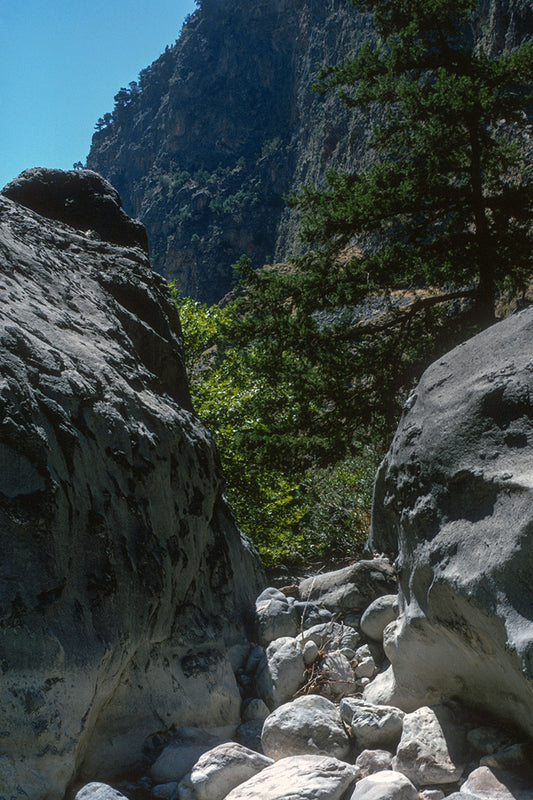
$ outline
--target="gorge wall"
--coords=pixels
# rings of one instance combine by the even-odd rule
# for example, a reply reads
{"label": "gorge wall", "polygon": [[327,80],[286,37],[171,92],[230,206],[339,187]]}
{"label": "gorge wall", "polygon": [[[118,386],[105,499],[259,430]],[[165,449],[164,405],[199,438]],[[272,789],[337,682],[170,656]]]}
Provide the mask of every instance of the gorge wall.
{"label": "gorge wall", "polygon": [[[184,25],[178,41],[139,76],[139,83],[120,93],[113,114],[109,113],[94,136],[86,165],[106,177],[118,189],[128,213],[146,224],[154,268],[169,279],[176,279],[183,292],[209,302],[217,301],[232,287],[232,265],[245,251],[255,266],[283,260],[298,250],[296,212],[286,210],[283,195],[305,184],[323,182],[327,167],[351,168],[364,166],[369,121],[365,115],[349,113],[335,96],[320,97],[310,90],[321,63],[337,63],[354,54],[364,41],[373,35],[370,16],[357,13],[347,0],[256,0],[205,0]],[[530,0],[480,0],[477,32],[491,50],[514,46],[526,35],[533,35],[533,11]]]}
{"label": "gorge wall", "polygon": [[237,529],[226,503],[217,455],[209,435],[192,412],[184,366],[179,319],[163,279],[151,271],[142,226],[127,217],[113,188],[94,173],[27,170],[0,194],[0,284],[4,300],[0,310],[0,645],[2,723],[0,733],[0,800],[62,800],[70,783],[135,771],[152,736],[163,737],[177,726],[234,727],[240,720],[240,696],[230,658],[245,639],[243,616],[263,583],[257,554]]}

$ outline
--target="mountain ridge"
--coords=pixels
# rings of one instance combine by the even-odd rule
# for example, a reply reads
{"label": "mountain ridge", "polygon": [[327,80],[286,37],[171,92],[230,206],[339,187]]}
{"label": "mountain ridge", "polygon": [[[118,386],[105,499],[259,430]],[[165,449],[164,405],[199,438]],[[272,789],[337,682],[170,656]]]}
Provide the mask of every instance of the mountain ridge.
{"label": "mountain ridge", "polygon": [[[322,63],[338,63],[354,54],[365,40],[374,35],[370,14],[357,13],[346,0],[260,0],[252,6],[243,0],[205,0],[185,22],[178,40],[131,84],[116,95],[115,110],[98,122],[86,166],[100,173],[118,189],[127,213],[141,220],[147,229],[154,268],[168,279],[175,279],[181,292],[212,304],[232,289],[232,264],[245,252],[256,266],[286,259],[299,251],[297,212],[286,208],[283,195],[306,184],[322,184],[327,168],[362,168],[369,159],[365,144],[370,124],[367,114],[347,110],[334,94],[322,98],[310,90]],[[476,33],[493,52],[517,44],[527,35],[533,34],[533,8],[530,0],[481,0]]]}

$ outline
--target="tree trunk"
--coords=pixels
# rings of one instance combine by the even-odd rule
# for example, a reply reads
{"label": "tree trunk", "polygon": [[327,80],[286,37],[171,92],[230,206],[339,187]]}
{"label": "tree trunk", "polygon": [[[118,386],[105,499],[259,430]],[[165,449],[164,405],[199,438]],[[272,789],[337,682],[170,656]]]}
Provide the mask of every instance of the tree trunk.
{"label": "tree trunk", "polygon": [[474,215],[479,279],[474,301],[474,310],[476,321],[483,328],[488,327],[495,322],[495,287],[493,258],[494,254],[491,246],[489,225],[483,195],[481,156],[481,145],[479,131],[479,118],[471,122],[470,131],[471,157],[470,171],[472,194],[472,206]]}

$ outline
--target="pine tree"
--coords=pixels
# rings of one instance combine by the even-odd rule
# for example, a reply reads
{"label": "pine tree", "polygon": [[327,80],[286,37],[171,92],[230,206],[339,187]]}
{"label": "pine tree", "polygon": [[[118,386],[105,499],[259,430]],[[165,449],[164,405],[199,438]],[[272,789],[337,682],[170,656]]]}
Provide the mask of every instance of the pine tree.
{"label": "pine tree", "polygon": [[516,290],[523,289],[533,265],[530,230],[532,213],[531,167],[520,148],[531,100],[527,85],[533,80],[533,48],[527,42],[519,50],[492,58],[475,45],[472,24],[476,2],[469,0],[353,0],[359,11],[373,11],[380,42],[375,46],[367,44],[355,59],[337,68],[324,69],[318,86],[322,92],[335,87],[348,106],[375,108],[382,121],[375,125],[369,142],[377,161],[365,174],[328,174],[329,191],[307,190],[292,200],[304,213],[304,238],[313,247],[327,247],[337,254],[350,243],[360,247],[345,268],[354,289],[366,285],[373,291],[422,286],[453,287],[455,294],[473,297],[481,325],[494,321],[495,290],[505,284]]}
{"label": "pine tree", "polygon": [[[288,419],[280,399],[278,408],[257,408],[271,420],[270,438],[260,443],[267,456],[281,462],[299,449],[332,457],[360,425],[393,424],[398,400],[421,368],[445,346],[494,321],[496,290],[524,291],[533,270],[531,231],[533,211],[532,168],[524,155],[531,98],[528,85],[533,79],[533,49],[530,44],[492,59],[476,44],[473,25],[476,2],[464,0],[352,0],[358,11],[373,11],[378,41],[364,46],[352,61],[322,71],[317,88],[322,92],[336,89],[349,107],[369,109],[375,121],[368,143],[375,159],[364,173],[327,173],[328,189],[306,188],[288,200],[302,213],[302,235],[310,250],[284,274],[272,270],[254,273],[245,262],[241,266],[247,288],[240,333],[241,341],[262,342],[259,357],[255,347],[256,368],[283,387],[292,407],[293,432],[277,427],[276,418]],[[470,314],[456,319],[454,303],[470,304]]]}

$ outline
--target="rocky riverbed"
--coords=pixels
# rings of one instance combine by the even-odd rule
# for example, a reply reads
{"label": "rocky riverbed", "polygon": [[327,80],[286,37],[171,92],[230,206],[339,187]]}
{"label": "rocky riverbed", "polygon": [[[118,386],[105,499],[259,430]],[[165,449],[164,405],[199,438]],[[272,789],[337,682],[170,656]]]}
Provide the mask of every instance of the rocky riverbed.
{"label": "rocky riverbed", "polygon": [[231,738],[223,739],[196,728],[181,728],[160,742],[147,761],[145,773],[134,780],[118,781],[113,787],[96,781],[79,789],[75,800],[149,800],[336,800],[440,800],[447,795],[455,800],[533,799],[532,765],[533,751],[527,738],[514,727],[448,698],[408,713],[395,706],[370,702],[365,696],[388,662],[383,646],[384,631],[396,624],[399,610],[395,573],[388,559],[380,557],[301,581],[298,586],[265,589],[257,599],[249,621],[251,640],[236,671],[242,697],[241,722]]}

